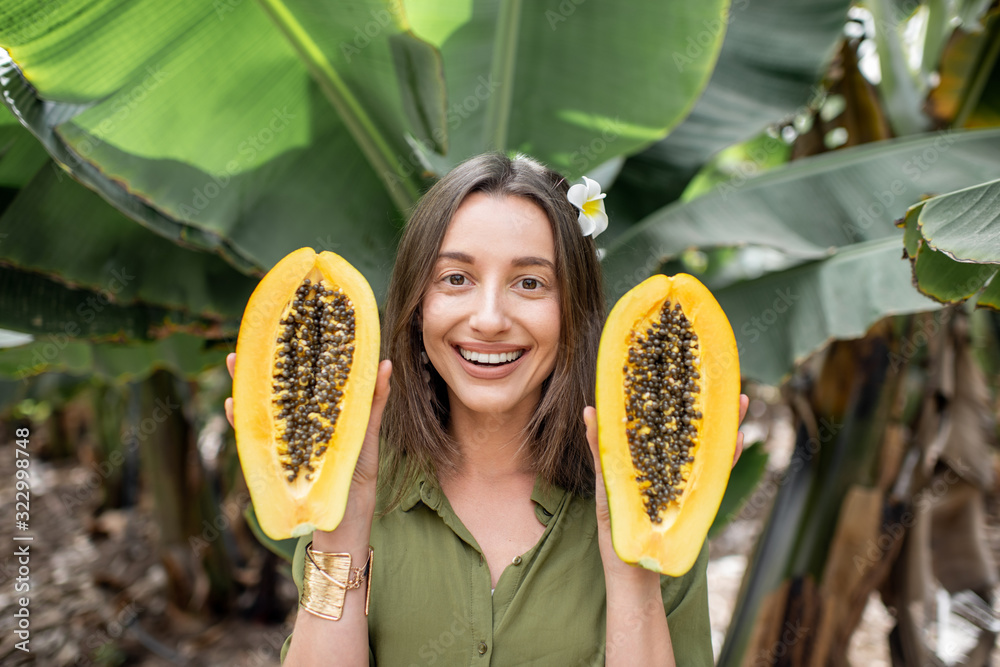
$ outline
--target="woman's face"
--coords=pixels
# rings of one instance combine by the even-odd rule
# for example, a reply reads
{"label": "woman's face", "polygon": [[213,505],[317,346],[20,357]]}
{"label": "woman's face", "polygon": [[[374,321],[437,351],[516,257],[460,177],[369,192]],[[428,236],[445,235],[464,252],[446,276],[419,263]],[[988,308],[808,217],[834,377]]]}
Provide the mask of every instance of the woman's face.
{"label": "woman's face", "polygon": [[462,203],[446,231],[422,306],[423,343],[429,359],[448,386],[451,411],[465,409],[475,413],[531,413],[541,398],[541,385],[555,367],[560,331],[560,298],[555,269],[556,257],[552,231],[544,210],[523,197],[494,197],[475,192]]}

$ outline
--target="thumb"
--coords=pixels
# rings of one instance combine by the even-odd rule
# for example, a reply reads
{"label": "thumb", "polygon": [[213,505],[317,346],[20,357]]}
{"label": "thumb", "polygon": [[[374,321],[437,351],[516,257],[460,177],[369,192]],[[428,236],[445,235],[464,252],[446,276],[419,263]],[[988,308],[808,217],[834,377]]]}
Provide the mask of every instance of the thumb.
{"label": "thumb", "polygon": [[380,430],[382,414],[386,405],[390,390],[390,380],[392,369],[392,362],[388,360],[384,360],[378,365],[376,384],[373,397],[372,406],[366,437],[377,439]]}
{"label": "thumb", "polygon": [[610,519],[605,482],[603,476],[600,453],[598,433],[597,415],[595,408],[589,406],[584,409],[584,419],[586,426],[587,439],[594,460],[595,480],[595,498],[598,524],[600,534],[607,536],[610,529]]}
{"label": "thumb", "polygon": [[366,483],[375,482],[377,478],[379,451],[379,435],[383,412],[388,398],[390,387],[389,379],[391,375],[392,365],[390,361],[384,360],[378,365],[376,382],[370,415],[365,436],[358,460],[355,466],[354,477],[357,481]]}
{"label": "thumb", "polygon": [[588,406],[584,409],[583,416],[586,427],[586,434],[588,442],[594,461],[594,466],[596,475],[599,480],[602,473],[601,466],[599,444],[596,411],[594,407]]}

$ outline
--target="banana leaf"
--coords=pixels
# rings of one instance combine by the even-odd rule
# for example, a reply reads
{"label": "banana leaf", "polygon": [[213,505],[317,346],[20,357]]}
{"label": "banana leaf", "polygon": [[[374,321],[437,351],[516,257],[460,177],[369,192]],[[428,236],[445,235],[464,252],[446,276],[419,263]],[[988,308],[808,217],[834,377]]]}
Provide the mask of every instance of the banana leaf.
{"label": "banana leaf", "polygon": [[180,377],[192,379],[205,370],[223,363],[226,354],[233,351],[233,346],[207,343],[203,338],[186,334],[174,334],[161,340],[145,342],[135,341],[124,343],[95,343],[71,339],[64,335],[44,335],[24,345],[0,348],[0,377],[20,381],[45,373],[58,373],[75,376],[96,377],[119,383],[141,380],[157,369],[165,369]]}
{"label": "banana leaf", "polygon": [[[729,25],[718,61],[707,86],[688,116],[666,138],[627,160],[608,198],[607,205],[614,221],[638,220],[677,199],[694,176],[713,156],[725,147],[748,140],[769,126],[803,111],[820,95],[819,83],[841,36],[851,2],[843,0],[734,0],[727,20]],[[754,163],[766,161],[775,151],[754,152]],[[609,239],[617,232],[614,226],[609,232]]]}
{"label": "banana leaf", "polygon": [[904,227],[904,252],[911,260],[914,284],[923,293],[943,303],[958,303],[973,296],[989,283],[977,301],[977,305],[1000,310],[1000,285],[995,277],[1000,263],[1000,180],[995,180],[925,200],[911,207],[900,225]]}
{"label": "banana leaf", "polygon": [[[181,311],[210,325],[223,323],[233,332],[257,280],[237,271],[218,256],[186,248],[170,241],[135,223],[75,180],[45,156],[45,160],[34,176],[19,189],[0,217],[0,261],[9,268],[41,275],[69,287],[103,294],[121,306],[142,304]],[[9,163],[5,156],[0,162],[0,169]],[[72,219],[74,228],[67,228],[66,223]],[[37,147],[39,143],[28,135],[28,139]]]}

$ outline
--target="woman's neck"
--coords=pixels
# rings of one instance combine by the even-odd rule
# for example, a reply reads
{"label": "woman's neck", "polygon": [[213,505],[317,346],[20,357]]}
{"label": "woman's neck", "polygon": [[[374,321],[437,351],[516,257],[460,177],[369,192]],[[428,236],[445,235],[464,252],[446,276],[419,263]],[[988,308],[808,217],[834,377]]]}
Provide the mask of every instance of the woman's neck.
{"label": "woman's neck", "polygon": [[481,480],[501,480],[506,478],[532,475],[530,461],[524,443],[531,414],[507,413],[502,414],[488,413],[474,413],[460,408],[451,412],[448,431],[457,444],[461,453],[455,472],[458,476],[475,478]]}

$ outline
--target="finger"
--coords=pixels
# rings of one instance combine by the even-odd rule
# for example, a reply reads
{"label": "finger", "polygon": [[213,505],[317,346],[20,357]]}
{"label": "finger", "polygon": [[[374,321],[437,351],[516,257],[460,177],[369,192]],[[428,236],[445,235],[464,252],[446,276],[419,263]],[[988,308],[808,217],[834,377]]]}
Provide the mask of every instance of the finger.
{"label": "finger", "polygon": [[372,405],[372,409],[367,431],[366,437],[377,439],[380,428],[382,415],[390,392],[390,380],[392,369],[392,362],[388,360],[383,360],[379,365]]}
{"label": "finger", "polygon": [[601,471],[596,411],[593,407],[589,406],[584,409],[583,416],[585,422],[587,439],[594,459],[595,473],[600,479]]}
{"label": "finger", "polygon": [[[742,432],[738,432],[732,465],[734,468],[742,453],[743,449],[744,435]],[[749,404],[749,397],[744,394],[740,394],[739,422],[741,425],[747,413]]]}
{"label": "finger", "polygon": [[594,460],[595,478],[595,493],[596,507],[599,530],[607,536],[610,530],[610,518],[605,485],[600,457],[599,436],[596,409],[588,405],[584,410],[583,415],[586,427],[587,440]]}
{"label": "finger", "polygon": [[235,368],[236,357],[236,353],[229,353],[226,358],[226,365],[229,373],[231,377],[233,377]]}
{"label": "finger", "polygon": [[225,399],[224,406],[225,414],[227,419],[231,426],[234,426],[233,407],[233,399],[230,397]]}
{"label": "finger", "polygon": [[741,455],[744,447],[744,433],[738,433],[736,443],[736,447],[734,453],[734,457],[732,463],[732,467],[736,467],[735,466]]}

